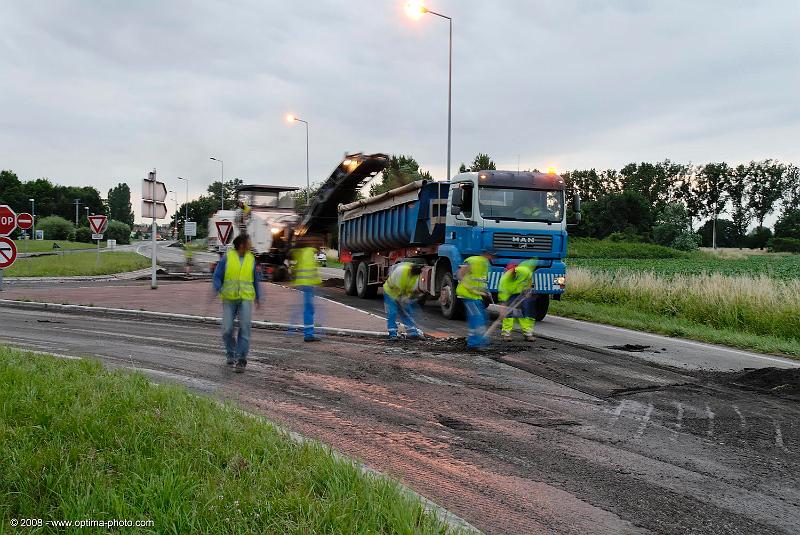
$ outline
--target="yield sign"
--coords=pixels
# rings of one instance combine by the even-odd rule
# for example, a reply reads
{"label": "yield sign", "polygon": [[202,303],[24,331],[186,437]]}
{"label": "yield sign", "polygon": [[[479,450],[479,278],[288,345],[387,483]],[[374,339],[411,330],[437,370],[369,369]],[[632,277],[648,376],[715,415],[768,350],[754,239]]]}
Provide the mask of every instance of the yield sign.
{"label": "yield sign", "polygon": [[17,253],[16,247],[13,241],[6,237],[0,237],[0,269],[4,269],[10,267],[16,259]]}
{"label": "yield sign", "polygon": [[16,227],[16,213],[7,205],[0,205],[0,236],[5,236],[11,233]]}
{"label": "yield sign", "polygon": [[230,221],[217,221],[215,223],[217,231],[218,238],[222,244],[228,244],[232,236],[233,227],[233,223]]}
{"label": "yield sign", "polygon": [[31,214],[27,213],[22,213],[17,215],[17,224],[20,229],[25,230],[30,229],[33,225],[33,218]]}
{"label": "yield sign", "polygon": [[92,215],[88,217],[92,232],[95,234],[102,234],[107,226],[107,216],[103,215]]}

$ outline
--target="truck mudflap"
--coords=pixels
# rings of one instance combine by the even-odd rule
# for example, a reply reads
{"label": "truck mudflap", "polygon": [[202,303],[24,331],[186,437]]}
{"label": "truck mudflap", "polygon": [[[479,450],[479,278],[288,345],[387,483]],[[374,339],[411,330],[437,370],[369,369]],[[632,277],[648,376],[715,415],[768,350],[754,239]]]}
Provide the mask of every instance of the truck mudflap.
{"label": "truck mudflap", "polygon": [[[554,262],[552,267],[548,268],[537,268],[534,274],[533,288],[536,294],[561,294],[565,291],[566,273],[565,265],[559,262]],[[497,292],[500,279],[505,269],[493,267],[490,272],[488,280],[489,291]]]}

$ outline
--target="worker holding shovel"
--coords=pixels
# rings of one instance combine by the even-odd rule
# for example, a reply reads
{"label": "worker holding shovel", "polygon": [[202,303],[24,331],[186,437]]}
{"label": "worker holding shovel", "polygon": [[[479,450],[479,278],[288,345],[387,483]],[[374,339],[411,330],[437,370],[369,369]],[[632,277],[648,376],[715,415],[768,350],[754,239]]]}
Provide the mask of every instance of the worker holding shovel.
{"label": "worker holding shovel", "polygon": [[505,339],[511,338],[516,318],[527,341],[533,341],[535,320],[534,315],[534,300],[532,296],[532,285],[533,271],[529,266],[509,264],[505,272],[500,279],[498,289],[498,299],[506,308],[502,322],[501,336]]}

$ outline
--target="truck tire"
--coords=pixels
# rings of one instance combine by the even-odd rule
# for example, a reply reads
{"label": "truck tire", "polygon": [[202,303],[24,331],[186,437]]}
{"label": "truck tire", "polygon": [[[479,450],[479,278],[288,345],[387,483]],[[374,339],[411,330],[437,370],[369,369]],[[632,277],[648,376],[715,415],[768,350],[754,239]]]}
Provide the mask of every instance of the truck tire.
{"label": "truck tire", "polygon": [[541,294],[536,297],[535,308],[534,316],[536,321],[542,321],[546,316],[548,311],[550,300],[550,296],[547,294]]}
{"label": "truck tire", "polygon": [[448,319],[462,319],[464,314],[463,305],[456,295],[456,288],[457,284],[452,274],[448,272],[442,278],[440,293],[440,305],[443,316]]}
{"label": "truck tire", "polygon": [[358,297],[365,299],[371,299],[375,297],[377,293],[377,285],[370,286],[368,283],[368,266],[364,261],[358,265],[356,272],[356,288]]}
{"label": "truck tire", "polygon": [[357,295],[356,280],[356,272],[358,264],[357,262],[351,262],[346,264],[343,277],[344,283],[344,288],[346,295],[353,296]]}

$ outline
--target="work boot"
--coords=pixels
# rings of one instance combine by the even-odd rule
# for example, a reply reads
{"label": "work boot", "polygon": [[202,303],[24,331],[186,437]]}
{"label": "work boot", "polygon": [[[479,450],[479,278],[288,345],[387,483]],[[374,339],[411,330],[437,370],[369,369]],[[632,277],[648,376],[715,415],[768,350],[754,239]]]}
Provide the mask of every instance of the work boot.
{"label": "work boot", "polygon": [[510,340],[512,336],[512,332],[510,331],[502,331],[501,334],[501,338],[505,340]]}
{"label": "work boot", "polygon": [[240,360],[235,363],[234,372],[238,373],[242,373],[245,369],[247,364],[247,361]]}
{"label": "work boot", "polygon": [[304,342],[318,342],[322,339],[314,335],[310,336],[308,336],[304,337]]}
{"label": "work boot", "polygon": [[525,336],[525,340],[529,342],[534,342],[536,339],[533,333],[526,333]]}

